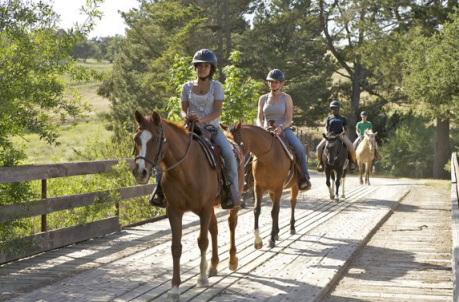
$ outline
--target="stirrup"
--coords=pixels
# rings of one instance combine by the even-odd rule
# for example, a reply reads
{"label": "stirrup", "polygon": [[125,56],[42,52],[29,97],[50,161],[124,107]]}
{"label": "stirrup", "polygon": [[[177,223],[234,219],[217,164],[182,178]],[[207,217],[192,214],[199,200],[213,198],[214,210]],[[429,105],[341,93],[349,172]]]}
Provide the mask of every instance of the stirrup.
{"label": "stirrup", "polygon": [[221,200],[221,205],[222,209],[232,209],[238,207],[240,207],[240,202],[239,197],[236,190],[236,186],[234,185],[230,185],[229,188],[228,196],[226,200]]}
{"label": "stirrup", "polygon": [[319,172],[323,172],[324,170],[324,166],[322,162],[323,161],[320,161],[317,166],[317,171]]}
{"label": "stirrup", "polygon": [[166,208],[167,204],[164,194],[162,191],[162,189],[160,186],[160,184],[158,184],[153,191],[150,197],[149,201],[150,205],[162,208]]}
{"label": "stirrup", "polygon": [[298,185],[300,191],[306,191],[312,188],[310,187],[312,186],[310,180],[306,178],[299,180]]}

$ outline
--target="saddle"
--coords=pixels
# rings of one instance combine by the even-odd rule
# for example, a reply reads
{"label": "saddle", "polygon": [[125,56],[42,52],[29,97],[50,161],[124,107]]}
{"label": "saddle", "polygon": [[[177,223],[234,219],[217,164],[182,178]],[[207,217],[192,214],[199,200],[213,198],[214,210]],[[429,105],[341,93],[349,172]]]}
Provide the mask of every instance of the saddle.
{"label": "saddle", "polygon": [[[230,181],[221,152],[220,147],[213,142],[217,134],[217,129],[212,125],[205,125],[196,123],[191,129],[188,123],[187,126],[190,131],[192,130],[193,138],[201,145],[212,168],[214,168],[217,172],[219,187],[219,193],[221,196],[222,204],[222,208],[227,208],[225,202],[228,202],[230,191]],[[230,142],[234,155],[239,165],[242,160],[242,152],[237,144],[231,141]]]}
{"label": "saddle", "polygon": [[296,155],[294,150],[292,146],[291,146],[283,133],[277,137],[274,132],[275,131],[274,120],[268,120],[270,125],[267,129],[274,137],[278,139],[282,146],[285,151],[292,162],[292,164],[288,175],[284,183],[284,187],[289,183],[295,174],[297,175],[298,183],[302,182],[304,178],[306,178],[301,168],[301,164],[299,159]]}

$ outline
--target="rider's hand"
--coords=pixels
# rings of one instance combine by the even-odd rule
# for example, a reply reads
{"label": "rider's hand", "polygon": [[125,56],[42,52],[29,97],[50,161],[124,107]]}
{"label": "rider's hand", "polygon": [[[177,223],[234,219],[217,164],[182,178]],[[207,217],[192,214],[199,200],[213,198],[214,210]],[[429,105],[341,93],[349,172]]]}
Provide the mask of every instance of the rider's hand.
{"label": "rider's hand", "polygon": [[193,111],[189,111],[191,112],[188,112],[185,118],[186,123],[187,122],[194,121],[198,123],[200,122],[199,119],[199,118],[195,112]]}
{"label": "rider's hand", "polygon": [[280,127],[276,127],[275,131],[275,135],[278,136],[282,133],[283,129],[283,128],[279,126]]}

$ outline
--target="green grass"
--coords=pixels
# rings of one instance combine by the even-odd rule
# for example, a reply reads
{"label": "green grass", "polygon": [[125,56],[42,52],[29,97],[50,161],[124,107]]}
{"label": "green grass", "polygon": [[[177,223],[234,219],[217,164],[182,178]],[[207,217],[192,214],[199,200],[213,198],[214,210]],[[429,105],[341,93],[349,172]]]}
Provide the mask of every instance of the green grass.
{"label": "green grass", "polygon": [[[102,142],[110,138],[112,133],[105,128],[108,122],[103,120],[102,113],[108,113],[110,109],[110,103],[107,99],[97,95],[97,90],[100,84],[99,82],[94,82],[82,83],[70,81],[70,85],[79,91],[82,96],[82,101],[90,104],[91,110],[88,114],[86,121],[79,121],[75,127],[72,120],[66,123],[61,126],[58,140],[59,146],[51,145],[39,139],[38,135],[32,134],[23,134],[22,137],[15,137],[11,140],[16,144],[22,144],[28,157],[28,162],[32,164],[37,164],[74,161],[78,159],[75,151],[82,151],[87,145],[96,140],[98,140]],[[80,66],[91,68],[99,72],[108,72],[112,69],[112,65],[108,62],[98,62],[92,59],[85,62],[78,62]]]}

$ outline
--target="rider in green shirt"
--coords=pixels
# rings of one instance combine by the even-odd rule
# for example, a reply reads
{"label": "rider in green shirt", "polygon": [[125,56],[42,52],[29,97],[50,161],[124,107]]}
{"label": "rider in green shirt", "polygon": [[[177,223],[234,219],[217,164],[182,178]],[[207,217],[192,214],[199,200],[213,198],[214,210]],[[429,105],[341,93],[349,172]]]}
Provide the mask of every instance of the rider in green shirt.
{"label": "rider in green shirt", "polygon": [[[361,114],[362,121],[358,122],[356,126],[357,139],[356,139],[353,144],[356,151],[358,146],[358,145],[363,139],[364,134],[367,129],[372,129],[372,125],[373,126],[371,122],[367,120],[368,118],[368,114],[366,111],[362,111]],[[378,152],[378,147],[376,142],[375,158],[377,159],[381,159],[381,157]]]}

